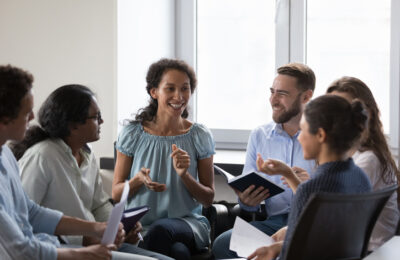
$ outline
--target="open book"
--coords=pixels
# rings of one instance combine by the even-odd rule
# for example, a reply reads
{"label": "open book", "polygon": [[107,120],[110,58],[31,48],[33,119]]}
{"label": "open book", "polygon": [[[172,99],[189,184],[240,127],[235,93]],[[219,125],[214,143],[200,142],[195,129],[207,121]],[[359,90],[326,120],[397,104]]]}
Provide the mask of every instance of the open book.
{"label": "open book", "polygon": [[236,177],[219,167],[214,164],[214,168],[218,170],[227,180],[228,184],[232,187],[242,192],[246,189],[251,185],[255,185],[256,189],[257,187],[262,186],[267,189],[268,189],[270,194],[269,198],[283,192],[285,188],[267,179],[263,174],[255,172],[244,174],[237,176]]}
{"label": "open book", "polygon": [[137,207],[129,209],[124,211],[121,221],[123,223],[125,232],[126,232],[127,235],[131,230],[142,217],[148,212],[150,208],[147,206],[140,206],[142,207]]}

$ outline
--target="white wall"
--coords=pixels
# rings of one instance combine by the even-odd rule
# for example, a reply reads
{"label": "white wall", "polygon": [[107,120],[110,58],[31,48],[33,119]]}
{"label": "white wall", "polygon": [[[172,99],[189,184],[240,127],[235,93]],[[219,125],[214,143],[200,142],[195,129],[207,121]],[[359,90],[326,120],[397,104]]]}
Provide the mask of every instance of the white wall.
{"label": "white wall", "polygon": [[148,104],[149,97],[145,89],[146,85],[145,78],[149,65],[163,57],[170,58],[175,57],[175,0],[148,0],[142,1],[122,0],[118,0],[118,71],[117,75],[118,79],[118,105],[117,103],[119,127],[120,129],[124,119],[133,119],[132,114],[137,112],[138,108],[142,108]]}
{"label": "white wall", "polygon": [[33,110],[37,111],[41,104],[51,91],[64,84],[77,83],[89,86],[96,93],[105,122],[102,126],[101,139],[92,145],[97,156],[113,156],[112,144],[116,137],[117,127],[116,100],[116,15],[117,1],[109,0],[0,0],[0,64],[11,64],[25,69],[31,72],[35,78],[34,84],[35,106]]}

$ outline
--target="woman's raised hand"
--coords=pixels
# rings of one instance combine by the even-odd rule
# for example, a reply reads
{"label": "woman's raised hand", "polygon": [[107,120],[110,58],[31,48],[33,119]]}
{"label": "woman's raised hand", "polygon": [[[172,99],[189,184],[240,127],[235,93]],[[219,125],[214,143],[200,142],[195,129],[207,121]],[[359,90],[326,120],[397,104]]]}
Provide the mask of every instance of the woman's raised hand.
{"label": "woman's raised hand", "polygon": [[171,156],[173,159],[173,166],[180,177],[185,176],[183,175],[187,174],[187,171],[190,165],[190,158],[189,154],[185,151],[179,148],[174,144],[172,146],[172,151]]}
{"label": "woman's raised hand", "polygon": [[149,175],[150,173],[150,169],[142,167],[138,174],[144,185],[150,190],[157,192],[162,192],[166,190],[166,184],[161,184],[157,182],[153,182],[150,177]]}

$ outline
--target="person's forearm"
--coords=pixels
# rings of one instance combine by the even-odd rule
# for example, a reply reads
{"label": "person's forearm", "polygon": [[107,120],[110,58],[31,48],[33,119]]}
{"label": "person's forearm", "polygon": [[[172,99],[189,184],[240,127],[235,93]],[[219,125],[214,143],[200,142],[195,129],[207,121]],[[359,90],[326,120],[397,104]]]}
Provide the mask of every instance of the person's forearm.
{"label": "person's forearm", "polygon": [[79,254],[77,250],[73,248],[57,248],[57,260],[74,260],[79,259]]}
{"label": "person's forearm", "polygon": [[57,226],[55,231],[55,235],[77,235],[90,236],[97,237],[98,235],[97,227],[100,223],[86,221],[81,219],[71,217],[67,216],[63,216]]}
{"label": "person's forearm", "polygon": [[189,172],[188,172],[182,176],[181,179],[188,190],[192,196],[194,198],[205,207],[209,207],[212,203],[214,198],[214,189],[211,188],[198,182],[191,176]]}
{"label": "person's forearm", "polygon": [[[130,188],[128,197],[132,197],[143,185],[143,181],[138,177],[135,177],[138,175],[136,175],[131,179],[129,180],[129,184]],[[114,184],[112,188],[112,197],[114,201],[115,202],[119,202],[121,198],[125,183],[123,182],[115,184]]]}
{"label": "person's forearm", "polygon": [[293,193],[296,193],[298,185],[299,186],[301,182],[301,181],[298,177],[294,172],[290,172],[290,173],[285,174],[285,176],[284,176],[287,182],[291,189],[292,189]]}

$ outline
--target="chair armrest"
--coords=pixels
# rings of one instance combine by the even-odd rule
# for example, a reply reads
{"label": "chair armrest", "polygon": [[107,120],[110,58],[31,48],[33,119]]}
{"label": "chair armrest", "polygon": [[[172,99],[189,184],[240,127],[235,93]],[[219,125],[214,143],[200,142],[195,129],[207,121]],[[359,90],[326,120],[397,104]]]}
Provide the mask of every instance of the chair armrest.
{"label": "chair armrest", "polygon": [[214,240],[218,235],[232,227],[230,223],[230,217],[228,207],[222,204],[218,204],[214,203],[210,207],[206,208],[203,208],[203,214],[208,220],[210,224],[211,228],[210,236],[211,240],[212,244]]}

